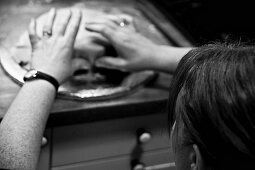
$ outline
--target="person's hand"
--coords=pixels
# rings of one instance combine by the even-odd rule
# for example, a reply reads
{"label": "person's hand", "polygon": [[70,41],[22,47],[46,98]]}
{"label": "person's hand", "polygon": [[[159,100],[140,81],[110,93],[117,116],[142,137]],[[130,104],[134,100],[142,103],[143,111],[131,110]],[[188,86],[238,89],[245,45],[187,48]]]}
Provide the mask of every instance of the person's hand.
{"label": "person's hand", "polygon": [[113,17],[107,20],[107,18],[103,20],[86,23],[86,29],[89,31],[96,32],[101,34],[110,41],[110,42],[114,47],[118,53],[119,57],[115,57],[106,56],[101,58],[96,61],[96,65],[99,67],[104,67],[117,69],[131,71],[139,71],[148,69],[152,68],[153,61],[155,60],[155,54],[157,50],[158,46],[144,36],[137,32],[132,21],[132,18],[128,17]]}
{"label": "person's hand", "polygon": [[32,55],[31,68],[32,68],[52,76],[61,84],[70,76],[73,74],[74,69],[73,64],[74,66],[74,61],[72,60],[73,52],[73,48],[76,36],[79,29],[80,24],[82,16],[80,11],[76,11],[70,10],[67,14],[60,17],[56,17],[56,10],[52,9],[48,14],[48,18],[43,27],[43,35],[41,39],[36,32],[36,21],[33,19],[29,27],[29,35],[32,47]]}

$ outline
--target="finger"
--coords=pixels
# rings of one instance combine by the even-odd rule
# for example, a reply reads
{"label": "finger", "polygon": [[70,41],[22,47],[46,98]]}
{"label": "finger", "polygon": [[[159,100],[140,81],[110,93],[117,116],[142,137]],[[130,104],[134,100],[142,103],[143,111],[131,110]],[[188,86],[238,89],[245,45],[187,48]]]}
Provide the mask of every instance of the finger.
{"label": "finger", "polygon": [[106,14],[108,15],[101,15],[96,18],[100,18],[113,20],[117,20],[118,18],[118,16],[116,15],[110,14]]}
{"label": "finger", "polygon": [[39,41],[39,38],[36,32],[36,28],[37,26],[36,21],[33,17],[33,19],[31,19],[31,21],[29,25],[28,31],[29,37],[32,47]]}
{"label": "finger", "polygon": [[119,14],[121,15],[107,15],[103,18],[108,19],[108,21],[110,21],[116,26],[114,27],[119,27],[119,26],[123,27],[122,23],[123,24],[125,25],[123,26],[133,25],[133,18],[129,15],[123,14]]}
{"label": "finger", "polygon": [[101,58],[97,60],[96,59],[95,65],[98,67],[110,68],[117,69],[124,69],[126,68],[126,64],[127,64],[126,60],[125,60],[121,58],[105,57],[103,57]]}
{"label": "finger", "polygon": [[124,21],[126,25],[132,24],[133,23],[133,19],[132,16],[124,14],[119,14],[121,15],[105,15],[98,18],[100,19],[96,19],[92,21],[87,22],[90,23],[102,23],[99,21],[103,21],[113,24],[113,25],[115,28],[121,25],[119,24]]}
{"label": "finger", "polygon": [[69,45],[73,46],[80,26],[82,18],[82,14],[80,10],[78,11],[73,12],[73,15],[71,20],[67,28],[65,36]]}
{"label": "finger", "polygon": [[96,32],[101,34],[109,40],[109,41],[114,42],[115,42],[115,38],[117,37],[114,36],[116,32],[116,30],[112,29],[113,28],[107,26],[103,24],[87,24],[85,28],[87,30],[92,32]]}
{"label": "finger", "polygon": [[134,21],[133,17],[129,15],[123,14],[122,14],[118,16],[118,25],[123,28],[128,28],[128,30],[135,31],[135,32],[137,31],[137,27],[135,22]]}
{"label": "finger", "polygon": [[70,10],[64,15],[60,15],[62,16],[58,18],[57,16],[57,21],[55,22],[56,26],[56,27],[55,31],[53,35],[62,35],[62,36],[64,35],[68,24],[72,15],[72,13]]}
{"label": "finger", "polygon": [[133,23],[133,17],[129,15],[123,14],[122,14],[118,16],[118,20],[119,22],[124,19],[125,20],[129,23]]}
{"label": "finger", "polygon": [[28,30],[29,34],[30,35],[36,35],[36,22],[34,18],[32,18],[30,22]]}
{"label": "finger", "polygon": [[109,20],[115,24],[115,27],[117,23],[118,25],[118,21],[119,17],[116,15],[104,15],[103,18]]}
{"label": "finger", "polygon": [[100,24],[105,25],[109,27],[114,30],[117,29],[118,25],[118,21],[114,19],[101,18],[96,20],[91,21],[87,21],[85,24],[87,25],[88,23],[88,25],[93,24]]}
{"label": "finger", "polygon": [[72,71],[74,72],[81,69],[85,70],[89,70],[90,68],[90,63],[86,60],[82,58],[74,58],[72,61]]}
{"label": "finger", "polygon": [[43,28],[43,32],[46,32],[52,34],[52,30],[54,22],[56,15],[56,9],[54,8],[52,8],[49,13],[48,16],[47,20],[44,25]]}

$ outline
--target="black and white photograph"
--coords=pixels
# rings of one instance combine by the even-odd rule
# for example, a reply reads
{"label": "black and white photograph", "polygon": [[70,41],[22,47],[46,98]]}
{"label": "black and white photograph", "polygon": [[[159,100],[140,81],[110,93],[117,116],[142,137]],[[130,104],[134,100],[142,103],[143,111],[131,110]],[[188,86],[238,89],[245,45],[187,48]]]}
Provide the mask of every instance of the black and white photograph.
{"label": "black and white photograph", "polygon": [[236,1],[226,0],[0,0],[0,170],[255,170],[255,23],[254,6],[251,0]]}

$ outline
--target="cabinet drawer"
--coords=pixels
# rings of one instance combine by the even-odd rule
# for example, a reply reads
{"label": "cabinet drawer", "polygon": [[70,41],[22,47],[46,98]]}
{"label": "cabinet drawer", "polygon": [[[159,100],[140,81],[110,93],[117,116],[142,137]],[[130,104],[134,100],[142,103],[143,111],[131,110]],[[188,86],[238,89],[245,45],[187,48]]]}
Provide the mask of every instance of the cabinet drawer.
{"label": "cabinet drawer", "polygon": [[166,114],[154,114],[156,115],[142,116],[122,119],[118,119],[106,121],[96,122],[78,125],[54,128],[53,132],[53,136],[52,165],[55,166],[76,163],[86,161],[111,157],[117,156],[128,155],[133,152],[135,147],[137,143],[137,134],[136,136],[137,129],[143,128],[152,134],[152,139],[145,144],[143,144],[142,149],[145,151],[155,150],[157,149],[169,147],[169,137],[168,132],[166,128]]}
{"label": "cabinet drawer", "polygon": [[[61,166],[51,168],[53,169],[51,170],[132,170],[130,161],[131,163],[130,157],[126,155],[127,156],[123,156],[99,160],[79,163]],[[153,170],[175,170],[175,166],[173,162],[172,163],[173,159],[170,154],[169,150],[165,149],[160,149],[162,150],[152,151],[146,152],[141,160],[142,164],[143,162],[146,168],[144,169]]]}

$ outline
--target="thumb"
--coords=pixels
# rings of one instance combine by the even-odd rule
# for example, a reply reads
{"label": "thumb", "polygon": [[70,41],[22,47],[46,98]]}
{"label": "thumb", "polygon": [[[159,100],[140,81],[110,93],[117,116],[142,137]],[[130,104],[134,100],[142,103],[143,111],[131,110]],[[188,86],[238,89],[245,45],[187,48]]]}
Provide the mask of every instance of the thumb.
{"label": "thumb", "polygon": [[29,38],[31,45],[32,49],[35,48],[40,39],[37,34],[36,32],[37,30],[37,23],[35,19],[32,19],[29,25],[29,26],[28,30]]}
{"label": "thumb", "polygon": [[125,59],[121,58],[105,57],[103,57],[101,58],[97,60],[96,59],[95,65],[98,67],[102,67],[116,69],[125,70],[126,68],[127,63]]}
{"label": "thumb", "polygon": [[115,28],[105,25],[98,23],[100,24],[95,23],[93,24],[87,24],[85,28],[87,31],[94,32],[101,34],[110,41],[113,42],[115,42]]}

